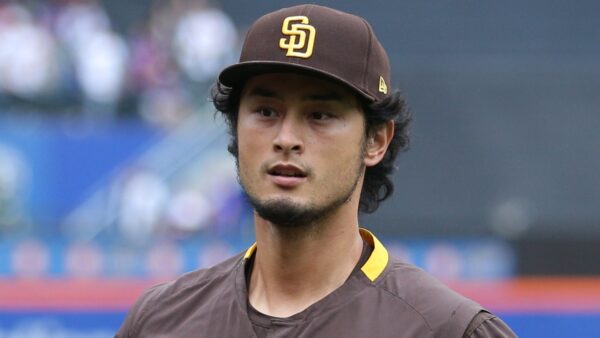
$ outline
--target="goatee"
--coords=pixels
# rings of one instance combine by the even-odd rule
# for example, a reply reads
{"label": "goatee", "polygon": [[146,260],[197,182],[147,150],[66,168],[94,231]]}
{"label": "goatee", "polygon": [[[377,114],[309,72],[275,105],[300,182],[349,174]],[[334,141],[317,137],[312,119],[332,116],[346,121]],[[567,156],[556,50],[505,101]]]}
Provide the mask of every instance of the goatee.
{"label": "goatee", "polygon": [[259,216],[264,219],[274,224],[283,228],[297,228],[313,224],[324,218],[351,198],[351,193],[327,205],[320,208],[314,205],[302,205],[293,201],[291,198],[282,198],[263,201],[258,200],[247,194],[249,201]]}

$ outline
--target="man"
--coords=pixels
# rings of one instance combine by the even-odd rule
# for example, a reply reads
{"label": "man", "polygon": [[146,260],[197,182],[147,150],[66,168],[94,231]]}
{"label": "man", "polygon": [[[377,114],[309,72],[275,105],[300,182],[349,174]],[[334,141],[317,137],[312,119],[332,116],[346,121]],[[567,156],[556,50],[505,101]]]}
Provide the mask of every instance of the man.
{"label": "man", "polygon": [[391,257],[374,235],[358,226],[358,211],[374,212],[380,202],[391,194],[393,186],[389,178],[396,155],[407,147],[409,117],[398,91],[389,91],[390,71],[387,56],[368,23],[359,17],[316,5],[302,5],[267,14],[256,21],[248,30],[239,63],[222,70],[213,94],[214,104],[228,121],[232,137],[229,149],[236,159],[240,182],[255,210],[256,244],[245,252],[212,268],[189,273],[175,281],[157,286],[147,291],[134,306],[117,336],[122,337],[439,337],[515,337],[514,333],[499,319],[474,302],[453,292],[418,269]]}

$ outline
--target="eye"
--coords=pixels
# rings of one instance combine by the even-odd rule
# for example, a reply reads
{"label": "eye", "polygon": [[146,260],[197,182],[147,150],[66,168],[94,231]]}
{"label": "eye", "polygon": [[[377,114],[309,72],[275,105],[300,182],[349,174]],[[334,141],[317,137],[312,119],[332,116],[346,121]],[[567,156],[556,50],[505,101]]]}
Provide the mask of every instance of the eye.
{"label": "eye", "polygon": [[277,116],[278,114],[274,109],[267,107],[261,107],[257,109],[256,110],[255,112],[264,118],[272,118]]}
{"label": "eye", "polygon": [[331,114],[323,112],[317,111],[310,113],[310,118],[316,120],[323,121],[329,119],[333,117]]}

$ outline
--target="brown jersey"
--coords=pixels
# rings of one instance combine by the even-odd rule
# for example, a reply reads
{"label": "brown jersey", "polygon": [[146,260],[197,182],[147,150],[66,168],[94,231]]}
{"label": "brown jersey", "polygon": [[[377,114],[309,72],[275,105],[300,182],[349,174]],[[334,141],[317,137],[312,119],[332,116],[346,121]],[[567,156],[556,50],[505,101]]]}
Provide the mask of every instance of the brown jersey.
{"label": "brown jersey", "polygon": [[499,319],[483,309],[480,305],[456,293],[414,266],[389,257],[385,248],[372,234],[362,229],[361,234],[369,246],[369,250],[365,250],[359,264],[342,286],[301,312],[287,318],[270,317],[259,313],[248,304],[246,273],[256,248],[252,247],[245,253],[234,257],[214,267],[189,273],[172,282],[155,286],[144,293],[130,311],[116,337],[348,337],[455,338],[468,337],[517,337],[514,333]]}

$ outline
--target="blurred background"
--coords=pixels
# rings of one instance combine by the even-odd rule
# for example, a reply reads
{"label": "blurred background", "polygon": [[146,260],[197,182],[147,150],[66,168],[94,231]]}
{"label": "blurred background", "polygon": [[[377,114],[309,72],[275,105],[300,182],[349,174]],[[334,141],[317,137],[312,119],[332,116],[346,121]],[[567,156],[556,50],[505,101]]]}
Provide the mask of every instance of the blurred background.
{"label": "blurred background", "polygon": [[[237,184],[233,161],[226,151],[227,129],[207,99],[208,89],[223,66],[236,62],[246,28],[260,15],[299,1],[265,1],[255,2],[190,0],[154,1],[81,0],[19,1],[0,0],[0,337],[112,337],[138,294],[149,285],[218,262],[244,249],[254,241],[252,215]],[[414,114],[411,150],[399,156],[395,195],[374,214],[361,217],[361,224],[375,232],[393,253],[431,272],[461,292],[501,315],[521,337],[600,337],[600,110],[600,26],[597,19],[600,3],[593,1],[388,1],[323,1],[319,3],[366,17],[391,57],[393,86],[401,88]]]}

